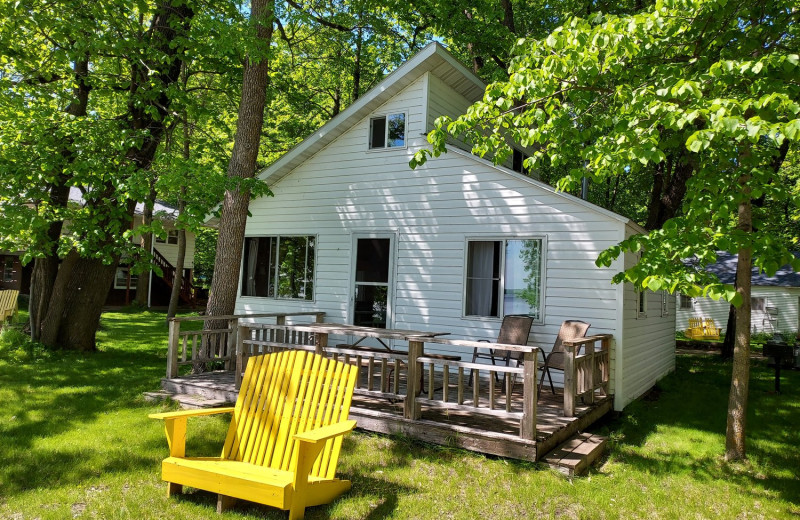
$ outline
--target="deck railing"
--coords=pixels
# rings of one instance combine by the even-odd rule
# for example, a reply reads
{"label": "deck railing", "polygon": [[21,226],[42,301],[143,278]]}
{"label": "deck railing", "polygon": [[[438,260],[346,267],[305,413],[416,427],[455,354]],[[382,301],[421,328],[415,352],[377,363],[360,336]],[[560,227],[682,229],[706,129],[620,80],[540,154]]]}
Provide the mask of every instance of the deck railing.
{"label": "deck railing", "polygon": [[[564,362],[564,413],[566,417],[574,417],[577,400],[581,399],[585,404],[594,404],[595,392],[599,390],[606,396],[609,392],[610,362],[610,342],[613,335],[603,334],[563,342],[566,351]],[[584,353],[580,353],[582,346]]]}
{"label": "deck railing", "polygon": [[[287,319],[300,318],[321,322],[324,318],[325,312],[303,312],[301,313],[273,313],[217,316],[199,316],[172,318],[169,323],[169,333],[166,376],[170,378],[177,378],[180,366],[192,365],[194,372],[218,369],[234,370],[239,319],[274,319],[277,326],[287,324]],[[227,322],[226,328],[208,330],[182,330],[182,325],[188,322],[207,321],[211,320]]]}
{"label": "deck railing", "polygon": [[[403,402],[403,414],[406,419],[416,420],[422,418],[426,410],[447,410],[515,420],[520,424],[520,437],[527,440],[536,440],[537,370],[537,347],[454,340],[413,336],[407,337],[408,351],[357,348],[350,345],[328,345],[328,334],[319,332],[315,327],[255,323],[239,325],[236,370],[236,383],[238,387],[249,356],[292,348],[312,351],[359,367],[359,376],[354,394]],[[504,352],[508,351],[521,354],[524,362],[521,366],[492,365],[462,362],[459,356],[445,356],[425,353],[425,344],[434,344],[440,349],[445,346],[451,352],[463,351],[465,357],[471,356],[474,348],[490,348]],[[522,385],[522,399],[514,398],[514,385]]]}

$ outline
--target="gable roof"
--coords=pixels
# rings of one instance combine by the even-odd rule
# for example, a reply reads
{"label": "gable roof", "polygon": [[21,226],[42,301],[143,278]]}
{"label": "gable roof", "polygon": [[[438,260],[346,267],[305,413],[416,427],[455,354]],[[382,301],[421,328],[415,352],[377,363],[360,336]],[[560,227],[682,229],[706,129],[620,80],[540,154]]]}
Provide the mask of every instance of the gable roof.
{"label": "gable roof", "polygon": [[[751,282],[753,286],[776,287],[800,287],[800,273],[794,271],[789,264],[783,266],[771,277],[767,276],[766,273],[759,272],[758,268],[754,267],[751,274]],[[717,252],[717,262],[706,267],[706,271],[714,274],[719,278],[722,283],[734,285],[738,260],[738,255],[725,252]]]}
{"label": "gable roof", "polygon": [[[439,42],[432,42],[396,69],[364,95],[269,166],[258,173],[258,177],[270,184],[277,182],[349,129],[399,92],[427,72],[431,72],[464,98],[476,101],[482,98],[487,84],[460,63]],[[579,198],[560,191],[547,184],[485,160],[459,148],[447,145],[448,152],[454,152],[506,174],[523,180],[541,189],[553,193],[609,219],[628,225],[637,233],[646,233],[643,228],[628,218]],[[216,225],[218,218],[208,216],[205,225]]]}
{"label": "gable roof", "polygon": [[374,87],[320,128],[259,173],[258,177],[270,184],[276,182],[352,127],[356,123],[371,113],[374,109],[387,101],[426,72],[432,72],[462,96],[470,100],[479,100],[483,95],[486,85],[483,81],[458,62],[441,44],[434,42],[425,47],[396,69]]}

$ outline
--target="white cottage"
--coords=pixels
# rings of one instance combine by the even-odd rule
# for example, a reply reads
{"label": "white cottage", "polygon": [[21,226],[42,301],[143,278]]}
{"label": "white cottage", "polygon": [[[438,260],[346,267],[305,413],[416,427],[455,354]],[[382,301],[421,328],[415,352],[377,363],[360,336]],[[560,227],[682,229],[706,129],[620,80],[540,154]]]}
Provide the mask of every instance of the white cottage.
{"label": "white cottage", "polygon": [[[751,278],[751,332],[772,334],[777,332],[793,336],[800,330],[800,273],[795,272],[790,265],[784,265],[771,278],[754,267]],[[702,297],[694,298],[684,295],[677,295],[676,326],[678,331],[688,329],[688,320],[693,317],[712,318],[722,331],[726,330],[730,305],[723,300],[714,300]],[[738,255],[718,252],[716,263],[705,268],[710,272],[718,276],[721,282],[727,284],[734,284],[738,259]]]}
{"label": "white cottage", "polygon": [[428,145],[426,135],[439,115],[459,116],[482,95],[486,85],[436,42],[419,52],[351,106],[259,174],[275,194],[250,203],[237,313],[325,311],[326,321],[405,329],[450,331],[455,339],[496,339],[503,315],[525,313],[536,318],[529,342],[550,349],[563,320],[578,319],[591,323],[590,334],[613,334],[611,386],[618,410],[650,388],[658,379],[674,369],[675,300],[660,294],[639,294],[629,285],[611,285],[611,277],[635,260],[629,255],[609,268],[596,268],[595,260],[600,252],[642,229],[628,219],[553,188],[522,173],[520,152],[504,167],[476,157],[455,141],[445,154],[412,171],[407,164],[416,151]]}

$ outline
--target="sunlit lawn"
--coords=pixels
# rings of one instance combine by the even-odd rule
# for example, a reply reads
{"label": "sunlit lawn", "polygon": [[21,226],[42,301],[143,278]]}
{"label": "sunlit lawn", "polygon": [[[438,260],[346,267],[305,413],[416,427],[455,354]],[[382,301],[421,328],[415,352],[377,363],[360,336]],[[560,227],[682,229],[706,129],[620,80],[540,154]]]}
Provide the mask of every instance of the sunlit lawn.
{"label": "sunlit lawn", "polygon": [[[773,372],[760,360],[754,361],[748,424],[749,462],[729,465],[722,460],[730,367],[711,356],[679,356],[676,374],[667,378],[651,396],[628,407],[624,415],[594,428],[612,439],[609,457],[590,474],[571,482],[545,467],[365,433],[354,433],[345,443],[339,474],[353,481],[353,490],[330,506],[309,508],[307,519],[406,518],[798,518],[800,506],[800,372],[784,371],[783,395],[771,395]],[[215,518],[215,496],[197,490],[169,500],[159,476],[159,462],[168,453],[160,424],[145,417],[165,406],[144,402],[141,393],[157,389],[165,368],[167,330],[162,313],[104,313],[98,353],[87,355],[14,351],[0,345],[0,517],[13,519],[118,518]],[[189,454],[217,454],[225,431],[224,419],[204,418],[189,423]],[[284,513],[242,502],[221,518],[286,518]]]}

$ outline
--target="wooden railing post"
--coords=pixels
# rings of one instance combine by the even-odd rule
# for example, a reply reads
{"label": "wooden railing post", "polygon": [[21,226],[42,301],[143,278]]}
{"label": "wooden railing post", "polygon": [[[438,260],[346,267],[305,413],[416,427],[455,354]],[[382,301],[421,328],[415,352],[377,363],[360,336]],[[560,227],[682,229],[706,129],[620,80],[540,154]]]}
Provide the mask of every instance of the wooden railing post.
{"label": "wooden railing post", "polygon": [[536,434],[537,392],[537,349],[523,354],[523,415],[520,430],[520,437],[527,440],[535,440]]}
{"label": "wooden railing post", "polygon": [[421,412],[419,405],[416,400],[418,392],[420,391],[419,385],[420,373],[421,369],[418,364],[417,359],[424,353],[424,342],[409,340],[408,345],[408,360],[406,390],[406,396],[404,408],[404,418],[415,420],[420,418]]}
{"label": "wooden railing post", "polygon": [[166,378],[175,378],[178,374],[178,368],[180,332],[180,321],[173,318],[169,322],[168,350],[167,357],[167,363]]}
{"label": "wooden railing post", "polygon": [[319,312],[321,313],[316,313],[315,317],[315,321],[316,323],[320,323],[324,322],[324,318],[325,314],[324,312]]}
{"label": "wooden railing post", "polygon": [[585,390],[589,392],[583,399],[585,404],[594,404],[596,360],[595,345],[595,340],[590,343],[585,345],[585,347],[588,362],[587,381]]}
{"label": "wooden railing post", "polygon": [[228,338],[225,355],[229,358],[226,362],[225,369],[230,370],[235,366],[235,362],[234,362],[238,340],[237,341],[238,333],[238,318],[233,318],[228,321],[228,328],[232,331],[228,334]]}
{"label": "wooden railing post", "polygon": [[234,376],[235,388],[239,391],[244,373],[245,367],[244,338],[249,337],[249,328],[245,325],[238,325],[236,334],[235,359],[235,367]]}
{"label": "wooden railing post", "polygon": [[328,345],[328,333],[316,333],[314,337],[315,349],[315,353],[319,355],[325,355],[325,349]]}
{"label": "wooden railing post", "polygon": [[[286,322],[286,315],[278,315],[276,318],[276,325],[284,326]],[[283,343],[285,336],[285,331],[279,330],[276,335],[276,339],[278,343]]]}
{"label": "wooden railing post", "polygon": [[564,417],[573,417],[575,413],[575,408],[577,384],[575,370],[575,364],[576,346],[570,343],[564,342],[565,351],[564,362]]}

